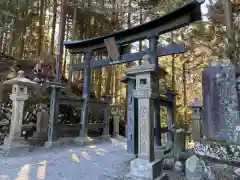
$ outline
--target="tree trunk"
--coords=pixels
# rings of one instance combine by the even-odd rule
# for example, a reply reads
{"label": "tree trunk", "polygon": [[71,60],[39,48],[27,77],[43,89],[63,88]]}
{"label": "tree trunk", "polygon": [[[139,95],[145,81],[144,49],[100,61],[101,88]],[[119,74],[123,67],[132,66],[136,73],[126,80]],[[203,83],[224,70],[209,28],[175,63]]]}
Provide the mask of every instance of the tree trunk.
{"label": "tree trunk", "polygon": [[[75,40],[76,32],[76,24],[77,10],[78,10],[76,6],[74,9],[74,11],[72,25],[72,33],[71,37],[72,35],[71,39],[74,40]],[[74,61],[74,57],[75,56],[71,55],[70,56],[69,69],[68,76],[69,74],[68,79],[69,77],[68,81],[68,85],[70,92],[72,89],[71,90],[72,83],[72,75],[73,75],[71,71],[70,73],[70,68],[72,67],[70,67],[73,63]]]}
{"label": "tree trunk", "polygon": [[182,76],[183,82],[183,90],[184,98],[183,96],[184,102],[184,120],[187,121],[187,91],[186,76],[186,62],[183,63],[182,71],[183,69],[182,73],[184,74],[182,74],[183,78]]}
{"label": "tree trunk", "polygon": [[[66,71],[67,61],[67,49],[65,48],[64,56],[62,70],[63,73],[62,73],[65,78]],[[67,20],[66,29],[66,34],[65,41],[68,41],[69,37],[70,25],[70,20],[68,16],[66,16],[66,22]]]}
{"label": "tree trunk", "polygon": [[[107,76],[105,90],[106,95],[110,95],[111,94],[112,96],[112,88],[114,88],[110,86],[112,86],[113,76],[112,78],[113,72],[113,66],[109,66],[108,68],[107,66]],[[115,14],[116,8],[116,0],[113,0],[112,2],[113,12],[111,17],[111,21],[113,25],[113,27],[116,27],[116,18]]]}
{"label": "tree trunk", "polygon": [[44,19],[44,0],[40,0],[40,13],[39,22],[38,33],[37,46],[37,50],[36,54],[38,58],[39,57],[41,56],[42,48],[43,33]]}
{"label": "tree trunk", "polygon": [[50,53],[53,57],[54,53],[54,41],[55,37],[56,23],[57,9],[57,0],[53,0],[53,4],[54,4],[53,8],[53,12],[52,27],[51,39],[50,44]]}
{"label": "tree trunk", "polygon": [[233,19],[232,4],[231,0],[222,0],[222,4],[223,4],[225,20],[227,36],[228,40],[228,46],[227,55],[228,57],[232,62],[236,67],[237,65],[237,61],[236,57],[234,57],[235,44],[234,40],[234,36],[233,21]]}
{"label": "tree trunk", "polygon": [[[143,16],[142,7],[140,7],[140,15],[139,13],[140,19],[140,24],[144,23],[143,22]],[[140,40],[139,43],[139,51],[142,51],[142,40]],[[140,66],[142,63],[142,61],[141,60],[138,61],[139,63]],[[140,4],[142,1],[140,0]]]}
{"label": "tree trunk", "polygon": [[[172,68],[172,78],[171,76],[172,82],[172,89],[175,94],[176,92],[176,76],[175,78],[176,74],[175,61],[175,55],[172,55],[172,64],[171,62]],[[173,120],[176,121],[176,94],[173,99]],[[172,43],[174,43],[174,35],[172,32],[171,35]]]}
{"label": "tree trunk", "polygon": [[11,56],[12,54],[12,49],[13,43],[15,39],[15,33],[16,31],[15,30],[16,26],[15,28],[16,24],[15,26],[16,22],[16,20],[14,17],[12,24],[12,28],[10,37],[7,50],[7,54]]}
{"label": "tree trunk", "polygon": [[25,39],[26,31],[26,22],[24,21],[23,29],[21,35],[20,44],[19,55],[18,55],[20,59],[22,59],[24,54]]}
{"label": "tree trunk", "polygon": [[60,17],[59,31],[58,38],[58,42],[57,46],[58,46],[57,50],[56,65],[56,81],[57,83],[61,83],[61,76],[62,78],[61,73],[62,62],[63,50],[63,45],[65,32],[66,16],[64,9],[65,8],[64,5],[64,0],[62,0],[61,6]]}
{"label": "tree trunk", "polygon": [[2,52],[3,46],[4,34],[4,30],[2,29],[0,29],[0,52]]}

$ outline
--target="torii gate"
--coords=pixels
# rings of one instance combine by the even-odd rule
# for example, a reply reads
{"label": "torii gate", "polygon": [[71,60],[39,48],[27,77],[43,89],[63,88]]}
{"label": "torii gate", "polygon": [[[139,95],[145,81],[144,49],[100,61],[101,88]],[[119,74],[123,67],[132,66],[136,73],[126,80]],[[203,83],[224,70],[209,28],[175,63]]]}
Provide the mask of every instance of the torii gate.
{"label": "torii gate", "polygon": [[[150,63],[158,64],[158,57],[167,55],[174,54],[184,53],[184,44],[172,44],[166,47],[158,47],[158,36],[165,33],[173,31],[186,26],[194,22],[198,21],[202,19],[201,14],[201,5],[205,0],[192,0],[192,1],[179,8],[168,14],[160,17],[144,24],[104,36],[94,38],[86,40],[65,42],[64,44],[71,54],[84,54],[84,63],[76,64],[71,64],[74,62],[70,62],[69,75],[69,80],[71,80],[73,70],[74,71],[79,71],[83,70],[84,74],[83,99],[85,99],[84,104],[84,112],[81,117],[82,128],[80,131],[80,137],[85,138],[87,135],[87,124],[88,102],[90,95],[91,68],[101,67],[109,65],[130,62],[143,59],[142,58],[145,54],[149,54],[150,58]],[[114,61],[110,58],[105,59],[97,60],[93,58],[93,52],[100,49],[106,48],[105,41],[110,38],[114,38],[116,46],[118,50],[125,45],[138,41],[146,39],[150,40],[149,41],[149,49],[133,53],[122,54],[118,51],[120,57]],[[156,127],[160,127],[160,117],[155,115],[155,123]],[[156,106],[156,111],[160,110],[160,106]]]}

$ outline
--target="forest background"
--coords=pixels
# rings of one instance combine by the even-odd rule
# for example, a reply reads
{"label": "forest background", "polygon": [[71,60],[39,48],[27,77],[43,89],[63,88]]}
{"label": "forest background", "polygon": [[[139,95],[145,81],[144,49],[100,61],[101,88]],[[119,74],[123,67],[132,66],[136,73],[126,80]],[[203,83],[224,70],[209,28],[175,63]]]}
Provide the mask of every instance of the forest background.
{"label": "forest background", "polygon": [[[63,84],[68,77],[69,61],[80,62],[83,60],[81,55],[70,55],[63,46],[63,41],[77,40],[81,40],[103,35],[138,25],[165,14],[188,2],[185,0],[61,0],[0,0],[0,49],[1,53],[0,62],[0,80],[3,81],[10,77],[16,75],[17,69],[24,69],[26,74],[30,73],[36,64],[40,61],[44,61],[49,72],[54,74],[55,60],[58,56],[61,60]],[[159,42],[163,44],[174,43],[184,43],[186,47],[186,53],[179,55],[173,55],[159,58],[159,63],[166,69],[169,74],[162,84],[162,93],[166,87],[176,91],[177,95],[176,100],[176,119],[186,122],[190,120],[187,105],[195,98],[202,99],[202,84],[201,74],[204,67],[212,60],[225,59],[229,58],[236,65],[238,61],[239,47],[238,49],[240,18],[239,14],[240,6],[240,1],[236,0],[232,1],[228,0],[207,0],[202,7],[203,13],[203,21],[194,24],[176,31],[160,36]],[[109,66],[92,70],[92,91],[98,99],[103,95],[108,94],[112,95],[114,103],[120,104],[125,108],[126,85],[120,82],[124,75],[124,69],[133,65],[141,63],[141,60],[133,63]],[[83,79],[81,71],[73,74],[72,84],[81,91]],[[129,48],[133,51],[142,50],[148,47],[148,41],[142,41],[132,44]],[[103,57],[105,54],[100,53],[95,56]]]}

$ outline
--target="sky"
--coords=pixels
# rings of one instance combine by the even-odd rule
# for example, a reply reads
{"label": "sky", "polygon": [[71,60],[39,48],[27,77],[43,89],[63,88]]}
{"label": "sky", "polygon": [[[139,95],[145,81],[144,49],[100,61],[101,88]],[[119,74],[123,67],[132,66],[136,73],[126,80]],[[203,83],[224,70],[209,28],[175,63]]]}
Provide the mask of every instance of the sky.
{"label": "sky", "polygon": [[202,4],[201,8],[203,16],[203,20],[207,20],[207,17],[205,16],[207,12],[207,5],[209,2],[209,0],[205,0],[205,3]]}

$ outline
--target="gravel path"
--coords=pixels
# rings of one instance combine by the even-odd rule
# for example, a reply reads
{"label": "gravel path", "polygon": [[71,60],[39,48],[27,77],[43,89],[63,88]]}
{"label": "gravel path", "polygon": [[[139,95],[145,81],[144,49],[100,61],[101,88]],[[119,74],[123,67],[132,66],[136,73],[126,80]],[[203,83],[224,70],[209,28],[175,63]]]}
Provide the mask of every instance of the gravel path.
{"label": "gravel path", "polygon": [[21,157],[0,157],[0,180],[37,180],[84,180],[114,180],[113,176],[121,180],[123,176],[128,170],[127,161],[129,157],[126,156],[126,145],[125,141],[112,139],[112,143],[107,142],[103,142],[95,145],[83,148],[75,147],[67,147],[46,152],[41,151],[29,153],[27,156]]}
{"label": "gravel path", "polygon": [[[112,142],[99,142],[94,145],[81,148],[74,146],[70,146],[64,147],[50,151],[45,151],[39,147],[39,149],[29,153],[25,156],[19,157],[10,157],[0,156],[0,180],[123,180],[124,175],[129,172],[130,157],[126,153],[126,141],[123,139],[112,139]],[[214,171],[216,172],[218,180],[237,180],[238,178],[232,174],[233,167],[226,168],[222,165],[208,163],[215,166]],[[176,173],[173,171],[166,171],[169,176],[169,180],[184,180],[184,173]]]}

